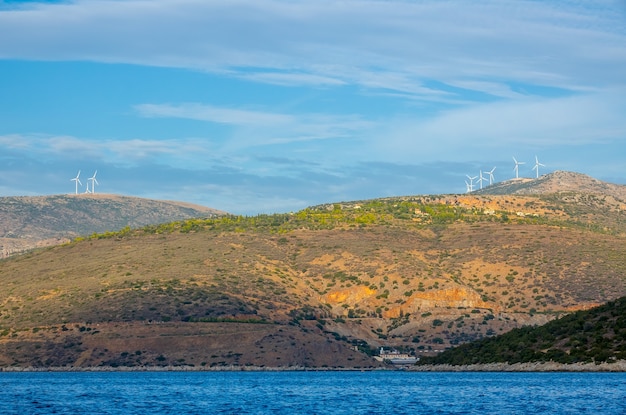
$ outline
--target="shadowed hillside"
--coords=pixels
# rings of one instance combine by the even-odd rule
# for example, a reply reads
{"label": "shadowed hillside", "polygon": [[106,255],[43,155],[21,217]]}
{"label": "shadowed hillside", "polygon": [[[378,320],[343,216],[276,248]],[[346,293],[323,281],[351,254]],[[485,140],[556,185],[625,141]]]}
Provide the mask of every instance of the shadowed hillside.
{"label": "shadowed hillside", "polygon": [[37,247],[53,245],[69,241],[73,237],[118,230],[128,226],[133,228],[141,226],[197,217],[215,217],[225,213],[210,208],[178,202],[152,200],[133,197],[103,194],[81,194],[77,195],[62,195],[31,197],[0,197],[0,258]]}
{"label": "shadowed hillside", "polygon": [[426,356],[477,339],[495,336],[526,325],[541,325],[575,311],[588,309],[626,295],[626,238],[623,203],[610,196],[571,193],[530,196],[460,195],[391,198],[320,205],[291,214],[261,215],[254,217],[229,216],[190,220],[94,235],[69,244],[2,260],[0,269],[0,343],[6,352],[0,355],[0,366],[69,366],[215,365],[367,367],[379,365],[369,356],[382,346]]}
{"label": "shadowed hillside", "polygon": [[465,344],[434,357],[422,359],[421,364],[439,364],[462,365],[500,363],[554,362],[567,364],[576,363],[590,363],[613,362],[619,360],[626,360],[626,296],[592,309],[573,313],[539,327],[523,327],[499,336]]}

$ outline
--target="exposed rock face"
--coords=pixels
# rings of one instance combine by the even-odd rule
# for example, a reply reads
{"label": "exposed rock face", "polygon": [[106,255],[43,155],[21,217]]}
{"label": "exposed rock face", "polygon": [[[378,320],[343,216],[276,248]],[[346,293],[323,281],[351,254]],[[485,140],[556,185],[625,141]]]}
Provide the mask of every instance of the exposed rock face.
{"label": "exposed rock face", "polygon": [[497,311],[497,306],[493,304],[483,301],[478,293],[461,287],[425,292],[418,292],[413,294],[406,303],[390,309],[382,314],[384,318],[396,318],[403,314],[421,312],[427,311],[436,308],[445,308],[449,307],[454,308],[474,308],[491,309]]}
{"label": "exposed rock face", "polygon": [[[412,294],[405,303],[390,308],[382,313],[383,318],[395,318],[399,317],[403,314],[423,312],[432,310],[438,308],[465,308],[490,309],[496,312],[500,312],[500,307],[495,304],[483,301],[480,295],[474,291],[463,287],[456,287],[424,292],[417,292]],[[364,286],[357,286],[329,292],[321,297],[321,301],[334,306],[342,304],[347,304],[352,307],[365,303],[372,303],[378,300],[374,297],[376,291]]]}
{"label": "exposed rock face", "polygon": [[333,305],[342,303],[346,303],[354,305],[374,295],[376,291],[364,286],[356,286],[358,287],[353,287],[331,292],[324,295],[321,299],[325,303]]}

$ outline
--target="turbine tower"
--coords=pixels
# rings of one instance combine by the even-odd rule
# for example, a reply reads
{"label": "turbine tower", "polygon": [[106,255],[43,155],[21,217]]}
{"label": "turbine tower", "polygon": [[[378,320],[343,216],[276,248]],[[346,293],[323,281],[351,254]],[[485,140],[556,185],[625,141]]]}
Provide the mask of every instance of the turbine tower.
{"label": "turbine tower", "polygon": [[533,168],[533,170],[536,170],[536,178],[539,178],[539,166],[541,166],[545,167],[545,165],[539,162],[537,156],[535,156],[536,162]]}
{"label": "turbine tower", "polygon": [[[95,185],[98,184],[99,186],[99,183],[96,178],[97,170],[93,173],[95,174],[90,178],[87,180],[92,182],[91,188],[91,192],[90,193],[94,194],[95,192]],[[87,188],[89,194],[89,185],[87,185]]]}
{"label": "turbine tower", "polygon": [[494,166],[491,171],[486,172],[489,176],[489,185],[491,186],[493,184],[494,178],[493,172],[495,171],[496,167]]}
{"label": "turbine tower", "polygon": [[516,179],[519,178],[519,165],[524,164],[526,163],[524,162],[518,162],[513,156],[513,158],[515,165],[514,169],[516,177]]}
{"label": "turbine tower", "polygon": [[473,182],[477,177],[478,176],[471,177],[468,175],[466,175],[470,181],[469,185],[468,183],[469,191],[470,192],[474,191],[473,190],[473,186],[474,184]]}
{"label": "turbine tower", "polygon": [[82,184],[79,179],[80,174],[80,170],[79,170],[76,177],[72,179],[71,180],[71,181],[75,181],[76,186],[75,187],[75,194],[78,194],[78,187],[79,183],[81,186]]}
{"label": "turbine tower", "polygon": [[483,187],[483,182],[486,181],[486,178],[483,177],[483,173],[481,169],[479,172],[479,178],[478,180],[480,188],[481,190]]}

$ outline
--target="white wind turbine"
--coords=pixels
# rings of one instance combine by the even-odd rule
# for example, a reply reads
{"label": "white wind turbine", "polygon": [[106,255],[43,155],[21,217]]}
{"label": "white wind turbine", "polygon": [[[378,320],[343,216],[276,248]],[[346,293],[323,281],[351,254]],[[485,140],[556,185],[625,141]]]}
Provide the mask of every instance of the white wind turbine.
{"label": "white wind turbine", "polygon": [[539,162],[537,156],[535,156],[536,162],[533,168],[533,170],[536,170],[536,178],[539,178],[539,166],[541,166],[545,167],[545,165]]}
{"label": "white wind turbine", "polygon": [[[98,184],[99,186],[99,183],[96,178],[97,170],[93,173],[95,174],[90,178],[87,180],[92,182],[91,189],[91,193],[95,193],[95,185]],[[89,194],[89,185],[87,185],[87,191]]]}
{"label": "white wind turbine", "polygon": [[77,176],[75,178],[71,179],[71,181],[75,181],[76,184],[75,189],[75,194],[78,194],[78,187],[79,183],[81,186],[82,184],[79,179],[80,174],[80,170],[79,169]]}
{"label": "white wind turbine", "polygon": [[479,172],[479,177],[478,181],[481,189],[483,188],[483,182],[487,180],[487,179],[483,177],[483,173],[481,169]]}
{"label": "white wind turbine", "polygon": [[471,188],[470,183],[467,182],[467,180],[465,180],[466,188],[466,193],[470,193],[472,191]]}
{"label": "white wind turbine", "polygon": [[514,170],[516,175],[516,179],[519,178],[519,165],[524,164],[526,163],[524,162],[519,162],[513,157],[515,164]]}
{"label": "white wind turbine", "polygon": [[473,190],[473,186],[474,184],[473,182],[477,177],[478,176],[471,177],[468,175],[466,175],[470,181],[469,185],[468,183],[469,191],[470,192],[474,191]]}
{"label": "white wind turbine", "polygon": [[492,185],[494,180],[494,177],[493,172],[495,171],[496,167],[493,167],[491,171],[486,172],[489,176],[489,185]]}

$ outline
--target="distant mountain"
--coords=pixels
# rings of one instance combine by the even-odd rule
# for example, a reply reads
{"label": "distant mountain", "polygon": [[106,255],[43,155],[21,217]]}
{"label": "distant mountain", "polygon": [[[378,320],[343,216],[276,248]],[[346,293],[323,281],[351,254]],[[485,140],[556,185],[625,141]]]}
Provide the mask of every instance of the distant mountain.
{"label": "distant mountain", "polygon": [[420,364],[440,364],[461,365],[499,363],[553,362],[569,364],[571,363],[608,362],[619,360],[626,360],[626,296],[594,308],[573,313],[539,327],[526,326],[495,337],[483,339],[462,345],[436,356],[423,358]]}
{"label": "distant mountain", "polygon": [[503,181],[473,192],[473,194],[492,195],[532,195],[549,194],[565,192],[572,192],[588,194],[600,194],[606,196],[611,196],[622,201],[626,201],[626,186],[604,182],[580,173],[563,171],[555,171],[555,172],[541,176],[537,179],[525,178],[514,179]]}
{"label": "distant mountain", "polygon": [[155,200],[108,194],[81,194],[77,195],[59,195],[26,197],[0,197],[0,258],[37,247],[58,244],[78,236],[109,231],[116,231],[128,226],[132,228],[191,218],[208,218],[220,216],[226,213],[211,208],[180,202]]}

